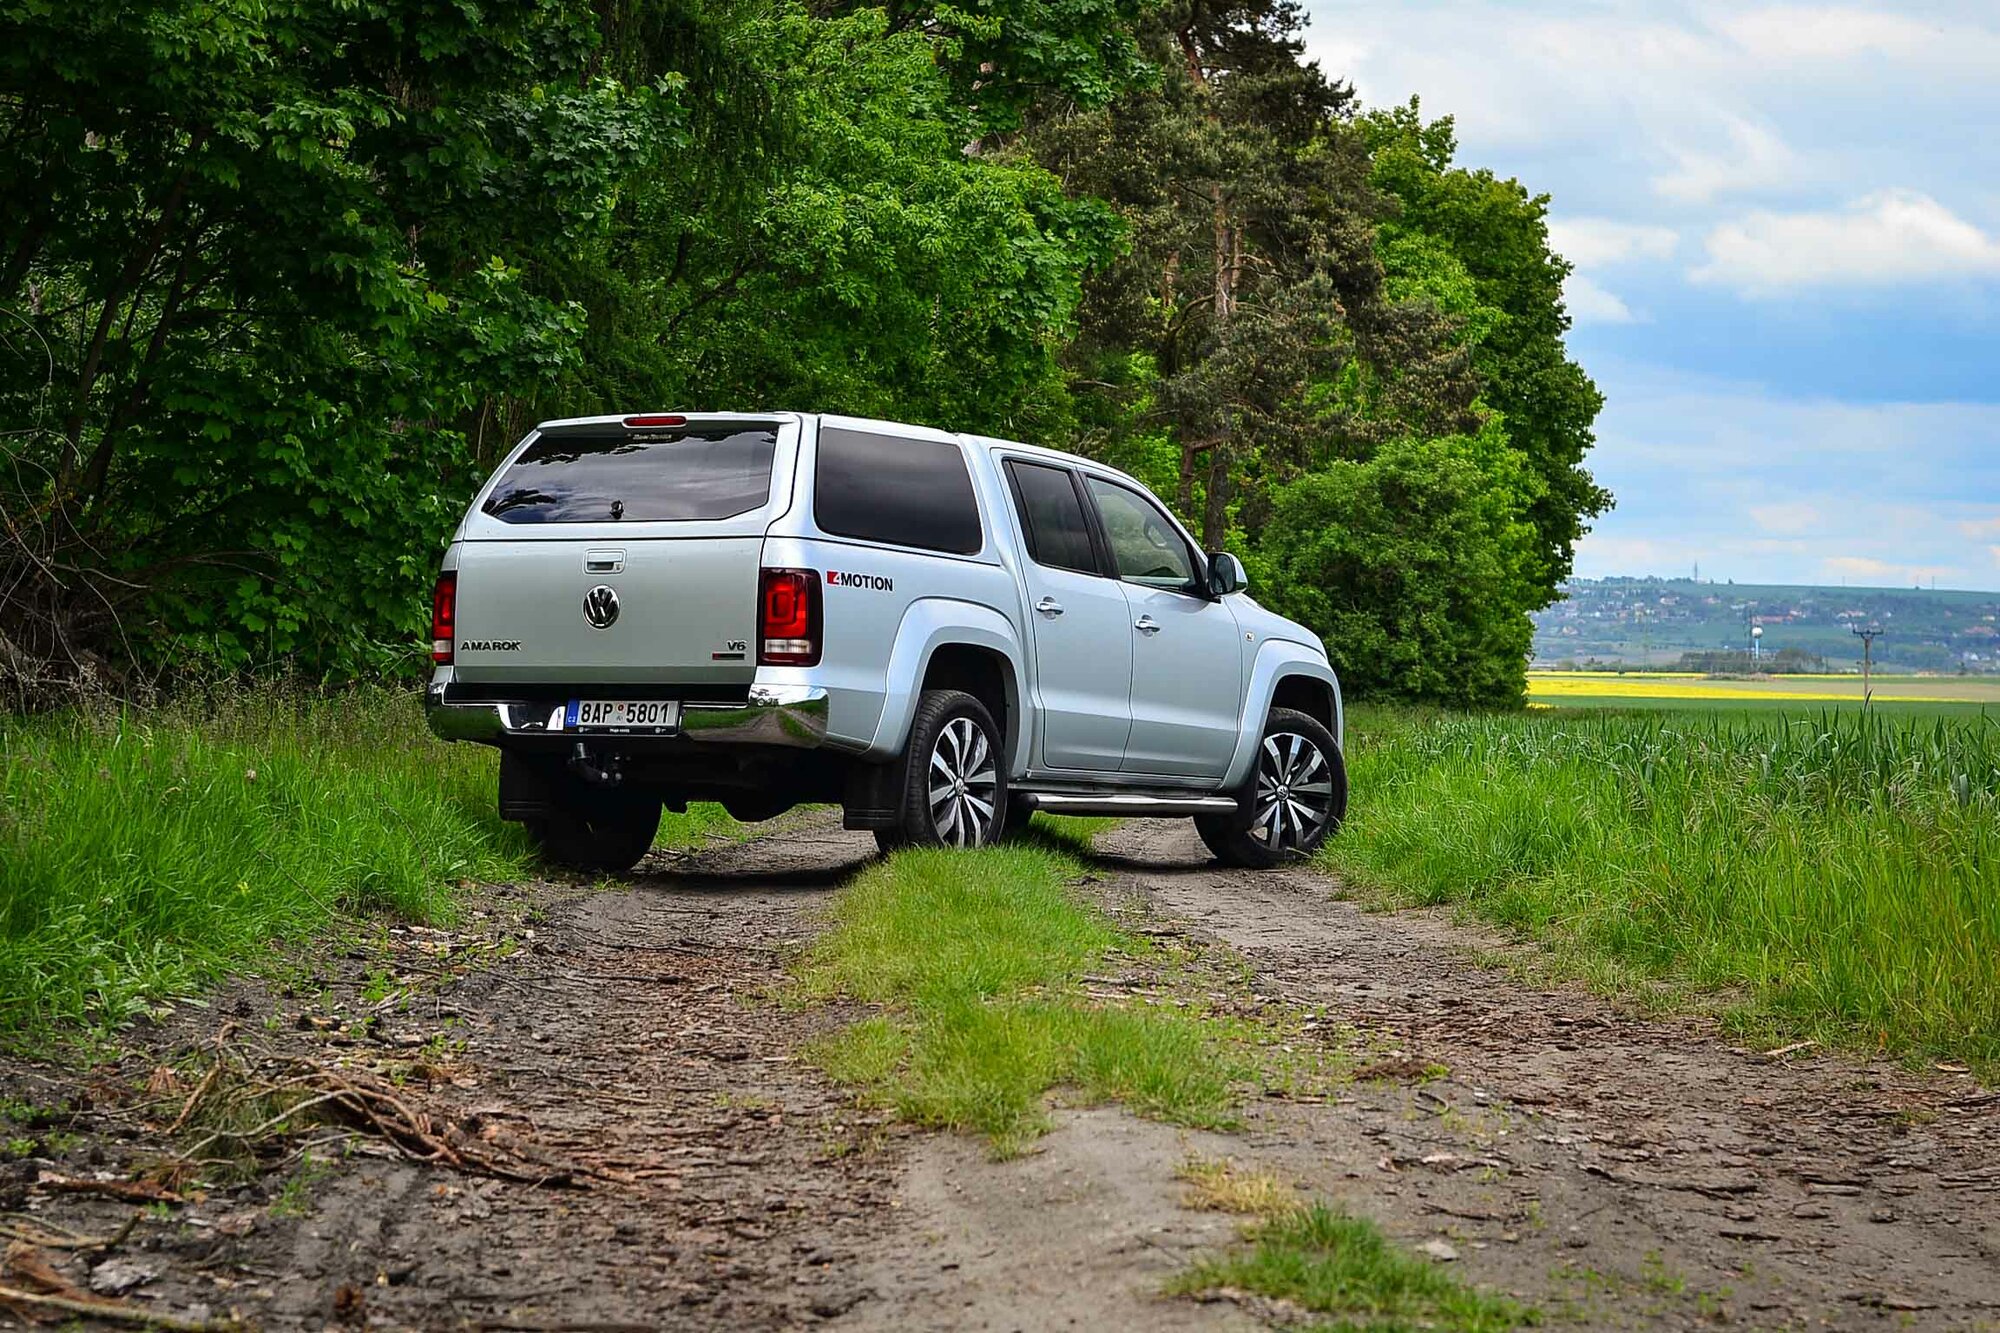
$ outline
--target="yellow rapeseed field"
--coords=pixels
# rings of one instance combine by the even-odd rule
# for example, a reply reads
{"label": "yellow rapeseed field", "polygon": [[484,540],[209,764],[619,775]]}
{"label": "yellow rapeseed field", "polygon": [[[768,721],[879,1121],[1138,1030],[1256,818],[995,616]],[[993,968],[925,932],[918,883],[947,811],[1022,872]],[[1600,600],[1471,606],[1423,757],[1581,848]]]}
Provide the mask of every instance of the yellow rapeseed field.
{"label": "yellow rapeseed field", "polygon": [[[1859,676],[1792,676],[1764,679],[1711,678],[1692,673],[1656,673],[1566,672],[1529,672],[1529,699],[1551,702],[1581,699],[1619,699],[1747,701],[1859,702],[1863,689]],[[2000,684],[1947,678],[1878,677],[1871,697],[1881,703],[1955,703],[2000,702]]]}

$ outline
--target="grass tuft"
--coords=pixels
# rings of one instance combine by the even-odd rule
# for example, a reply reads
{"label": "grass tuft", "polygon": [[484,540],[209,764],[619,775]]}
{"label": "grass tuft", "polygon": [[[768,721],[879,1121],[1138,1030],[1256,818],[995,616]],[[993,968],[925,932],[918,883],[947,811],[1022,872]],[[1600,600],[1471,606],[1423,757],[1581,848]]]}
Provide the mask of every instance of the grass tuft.
{"label": "grass tuft", "polygon": [[1320,1328],[1390,1333],[1421,1329],[1442,1329],[1462,1333],[1496,1333],[1540,1322],[1534,1311],[1458,1283],[1427,1260],[1410,1255],[1392,1244],[1375,1224],[1319,1203],[1275,1211],[1249,1229],[1246,1244],[1224,1255],[1198,1261],[1172,1283],[1172,1290],[1188,1295],[1227,1287],[1285,1301],[1330,1320],[1313,1325]]}
{"label": "grass tuft", "polygon": [[1147,948],[1074,899],[1065,886],[1082,868],[1059,848],[1064,831],[1033,842],[972,852],[906,851],[864,871],[835,901],[833,928],[808,952],[799,971],[801,988],[812,997],[842,996],[887,1006],[889,1013],[862,1021],[818,1045],[816,1056],[833,1077],[865,1088],[912,1122],[983,1134],[1003,1156],[1018,1151],[1047,1128],[1046,1094],[1061,1085],[1092,1101],[1118,1100],[1144,1115],[1191,1126],[1222,1127],[1232,1122],[1233,1084],[1248,1072],[1197,1016],[1182,1012],[1103,1005],[1082,994],[1078,980],[1114,953],[1142,954]]}
{"label": "grass tuft", "polygon": [[1297,1194],[1290,1184],[1272,1172],[1245,1170],[1226,1160],[1204,1158],[1196,1156],[1183,1163],[1176,1174],[1189,1185],[1186,1205],[1198,1210],[1257,1216],[1272,1215],[1293,1210],[1299,1206]]}

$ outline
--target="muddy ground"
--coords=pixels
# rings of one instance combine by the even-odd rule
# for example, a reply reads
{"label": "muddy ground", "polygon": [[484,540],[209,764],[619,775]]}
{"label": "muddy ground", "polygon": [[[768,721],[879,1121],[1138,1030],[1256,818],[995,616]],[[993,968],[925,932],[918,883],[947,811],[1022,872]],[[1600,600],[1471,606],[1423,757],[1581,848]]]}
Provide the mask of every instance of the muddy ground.
{"label": "muddy ground", "polygon": [[[388,929],[272,983],[239,986],[131,1037],[123,1058],[86,1073],[12,1063],[0,1069],[0,1094],[46,1109],[33,1155],[0,1169],[10,1285],[60,1282],[190,1320],[238,1318],[261,1328],[577,1329],[834,1327],[852,1329],[1255,1328],[1284,1310],[1160,1296],[1175,1271],[1234,1236],[1234,1220],[1190,1208],[1174,1169],[1196,1153],[1278,1173],[1435,1251],[1464,1279],[1521,1296],[1558,1327],[2000,1328],[2000,1098],[1964,1076],[1807,1051],[1776,1059],[1740,1050],[1700,1023],[1634,1018],[1583,992],[1536,988],[1474,960],[1493,940],[1432,913],[1364,914],[1307,871],[1259,875],[1214,869],[1185,825],[1130,823],[1100,836],[1091,889],[1153,930],[1242,955],[1253,991],[1281,1008],[1318,1007],[1364,1076],[1322,1098],[1253,1097],[1237,1134],[1189,1133],[1107,1108],[1058,1110],[1055,1130],[1026,1158],[994,1162],[981,1143],[897,1126],[819,1078],[801,1048],[852,1015],[783,1003],[784,960],[815,932],[827,895],[873,855],[872,841],[818,815],[780,822],[756,841],[651,858],[628,886],[516,885],[483,890],[481,914],[451,933]],[[231,1078],[318,1067],[363,1071],[450,1150],[526,1181],[411,1160],[375,1134],[294,1136],[235,1185],[204,1190],[166,1175],[181,1197],[144,1206],[75,1189],[162,1173],[167,1129],[195,1093],[225,1027]],[[218,1082],[198,1105],[198,1121],[226,1102]],[[66,1249],[78,1235],[116,1244]]]}

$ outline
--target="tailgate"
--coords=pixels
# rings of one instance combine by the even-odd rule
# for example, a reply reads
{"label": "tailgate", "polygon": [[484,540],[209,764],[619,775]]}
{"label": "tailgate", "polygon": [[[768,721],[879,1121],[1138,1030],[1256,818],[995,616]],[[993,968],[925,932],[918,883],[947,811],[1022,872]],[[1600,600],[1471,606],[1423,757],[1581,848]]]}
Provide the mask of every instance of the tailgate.
{"label": "tailgate", "polygon": [[494,476],[466,519],[458,549],[456,677],[464,683],[744,687],[754,676],[759,569],[764,533],[789,496],[798,426],[786,420],[696,414],[544,424],[527,439]]}
{"label": "tailgate", "polygon": [[761,535],[678,539],[477,541],[461,545],[458,571],[456,678],[466,683],[747,684],[753,677]]}

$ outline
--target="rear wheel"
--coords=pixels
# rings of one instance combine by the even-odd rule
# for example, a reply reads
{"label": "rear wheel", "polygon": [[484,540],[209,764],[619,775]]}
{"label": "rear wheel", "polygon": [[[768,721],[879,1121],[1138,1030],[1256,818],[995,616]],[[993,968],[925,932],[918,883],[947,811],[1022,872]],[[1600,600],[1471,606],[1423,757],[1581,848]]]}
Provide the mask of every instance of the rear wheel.
{"label": "rear wheel", "polygon": [[619,802],[600,811],[561,810],[529,826],[545,861],[568,869],[599,873],[622,874],[630,871],[651,847],[658,831],[661,807],[657,801]]}
{"label": "rear wheel", "polygon": [[1203,842],[1224,864],[1262,869],[1293,863],[1313,853],[1344,821],[1348,791],[1343,759],[1329,732],[1311,715],[1276,707],[1269,714],[1251,777],[1239,797],[1239,808],[1233,814],[1197,817],[1195,823]]}
{"label": "rear wheel", "polygon": [[998,839],[1007,821],[1007,795],[1001,735],[986,707],[973,695],[958,690],[929,690],[921,694],[904,757],[904,777],[896,827],[877,831],[878,844],[885,852],[908,846],[979,847]]}

